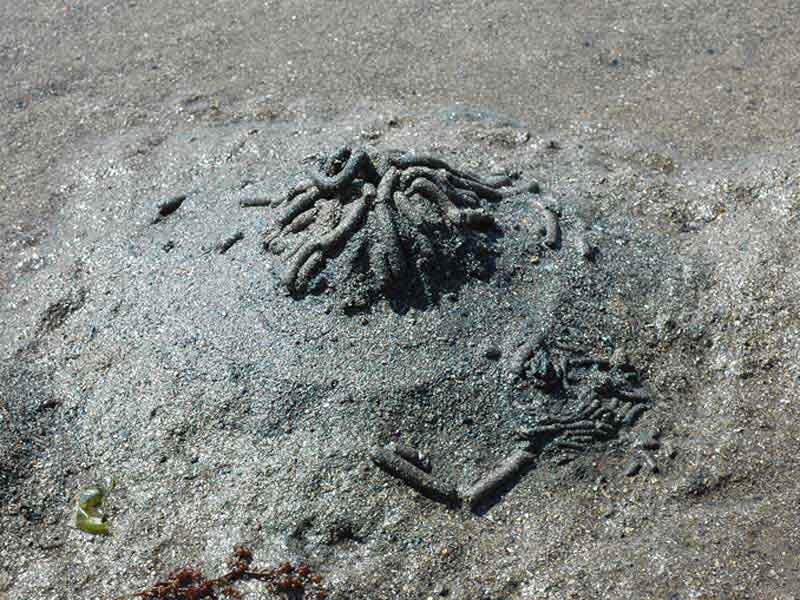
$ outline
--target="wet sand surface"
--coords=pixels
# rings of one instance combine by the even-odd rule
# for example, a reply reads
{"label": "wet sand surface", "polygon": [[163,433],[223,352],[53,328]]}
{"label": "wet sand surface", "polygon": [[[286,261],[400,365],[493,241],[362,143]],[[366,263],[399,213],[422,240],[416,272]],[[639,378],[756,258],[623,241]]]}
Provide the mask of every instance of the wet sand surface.
{"label": "wet sand surface", "polygon": [[187,125],[193,113],[180,107],[188,101],[216,106],[224,116],[237,102],[252,102],[250,117],[300,120],[306,115],[335,115],[359,106],[394,102],[408,110],[460,103],[512,115],[539,129],[575,130],[583,127],[642,132],[690,156],[719,157],[767,150],[797,139],[800,102],[800,10],[794,2],[622,2],[616,4],[485,2],[352,2],[337,4],[310,2],[133,2],[33,2],[20,9],[16,3],[3,2],[0,11],[2,26],[0,101],[4,117],[0,129],[2,148],[3,240],[12,248],[25,242],[27,221],[56,212],[61,202],[50,167],[103,136],[144,125],[160,136]]}
{"label": "wet sand surface", "polygon": [[[0,599],[113,597],[139,590],[187,561],[221,573],[233,543],[247,543],[262,564],[307,560],[324,575],[331,598],[794,598],[800,588],[798,499],[800,315],[800,216],[800,9],[793,2],[559,2],[60,2],[0,3],[0,354],[2,358],[0,458]],[[543,204],[561,221],[558,245],[545,242],[545,213],[518,199],[489,204],[497,234],[464,232],[475,268],[415,305],[344,297],[343,289],[370,285],[370,271],[353,276],[347,252],[330,259],[332,293],[291,298],[281,280],[289,259],[262,248],[263,232],[277,229],[275,208],[240,208],[253,195],[278,197],[315,156],[343,143],[425,150],[483,175],[501,172],[541,181]],[[530,385],[560,360],[611,360],[624,354],[647,392],[645,413],[627,423],[605,412],[610,434],[567,458],[546,447],[528,474],[488,506],[474,512],[426,498],[374,465],[368,454],[391,440],[411,444],[429,456],[436,476],[463,490],[519,447],[514,432],[554,409],[570,412],[574,397]],[[81,487],[111,475],[120,481],[109,506],[113,536],[93,538],[72,528],[74,497]],[[366,227],[347,245],[380,246],[380,235]],[[451,261],[463,240],[431,236]],[[158,204],[185,193],[176,211],[159,219]],[[409,255],[430,243],[411,235]],[[577,371],[576,390],[597,372]],[[487,253],[490,276],[478,273]]]}

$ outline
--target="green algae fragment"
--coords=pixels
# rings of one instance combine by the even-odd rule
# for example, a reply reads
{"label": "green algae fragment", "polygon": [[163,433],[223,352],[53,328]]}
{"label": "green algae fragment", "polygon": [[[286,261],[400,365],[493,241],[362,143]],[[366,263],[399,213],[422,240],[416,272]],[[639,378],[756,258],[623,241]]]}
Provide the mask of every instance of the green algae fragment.
{"label": "green algae fragment", "polygon": [[113,479],[109,485],[97,484],[88,487],[81,491],[78,497],[75,518],[75,524],[77,528],[87,533],[95,535],[110,535],[109,525],[106,517],[102,510],[102,503],[115,486]]}

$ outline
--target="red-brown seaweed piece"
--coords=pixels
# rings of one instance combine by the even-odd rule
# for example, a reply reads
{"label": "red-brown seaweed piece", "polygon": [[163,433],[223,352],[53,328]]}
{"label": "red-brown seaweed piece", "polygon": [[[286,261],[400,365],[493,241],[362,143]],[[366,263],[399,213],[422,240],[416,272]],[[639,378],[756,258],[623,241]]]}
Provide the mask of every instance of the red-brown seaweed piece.
{"label": "red-brown seaweed piece", "polygon": [[145,590],[133,594],[127,597],[148,600],[195,600],[224,598],[237,599],[243,597],[235,586],[236,582],[251,580],[263,582],[265,590],[274,597],[287,599],[324,600],[328,596],[321,577],[317,574],[304,562],[296,565],[286,562],[270,569],[256,569],[252,568],[253,556],[249,549],[241,545],[235,545],[231,559],[229,572],[217,578],[208,578],[201,570],[187,566],[172,573],[164,579],[157,582]]}

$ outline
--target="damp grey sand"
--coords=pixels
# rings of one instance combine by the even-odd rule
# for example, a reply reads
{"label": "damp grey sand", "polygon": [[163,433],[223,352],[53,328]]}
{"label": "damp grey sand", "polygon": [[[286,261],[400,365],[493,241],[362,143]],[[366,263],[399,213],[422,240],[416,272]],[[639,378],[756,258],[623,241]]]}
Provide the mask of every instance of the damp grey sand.
{"label": "damp grey sand", "polygon": [[[484,598],[791,597],[799,586],[797,568],[798,233],[797,98],[791,94],[798,19],[790,5],[752,3],[716,7],[642,2],[634,7],[378,3],[331,10],[325,4],[247,3],[220,6],[47,4],[2,7],[2,103],[0,364],[0,598],[112,598],[136,593],[189,564],[220,577],[235,547],[251,549],[257,565],[307,564],[320,574],[330,598]],[[110,479],[117,484],[102,500],[103,536],[75,528],[81,492]],[[251,580],[240,591],[271,598],[264,586]]]}

